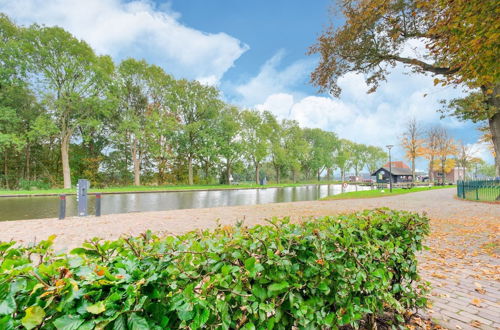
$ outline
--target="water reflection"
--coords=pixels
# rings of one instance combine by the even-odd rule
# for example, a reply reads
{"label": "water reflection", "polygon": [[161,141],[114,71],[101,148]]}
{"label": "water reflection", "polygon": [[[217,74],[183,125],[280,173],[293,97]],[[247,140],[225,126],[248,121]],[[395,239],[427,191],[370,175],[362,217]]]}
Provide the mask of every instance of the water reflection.
{"label": "water reflection", "polygon": [[[308,185],[297,187],[254,189],[224,190],[147,193],[118,194],[102,195],[102,214],[108,214],[166,210],[239,205],[261,204],[268,203],[317,200],[326,196],[342,193],[342,185]],[[52,218],[58,216],[59,200],[57,196],[48,197],[0,197],[0,221],[40,218]],[[67,196],[67,216],[75,216],[77,205],[75,196]],[[89,214],[94,214],[95,196],[89,196]],[[345,191],[367,190],[371,188],[351,185]]]}

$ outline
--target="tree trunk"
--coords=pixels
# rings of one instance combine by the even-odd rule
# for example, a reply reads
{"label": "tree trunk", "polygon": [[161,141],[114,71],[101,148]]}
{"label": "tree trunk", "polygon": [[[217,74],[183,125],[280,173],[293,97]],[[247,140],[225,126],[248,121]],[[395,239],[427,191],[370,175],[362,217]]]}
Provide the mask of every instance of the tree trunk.
{"label": "tree trunk", "polygon": [[188,183],[189,185],[193,185],[193,170],[192,157],[191,154],[188,158]]}
{"label": "tree trunk", "polygon": [[30,179],[30,146],[29,141],[26,146],[26,164],[25,179],[29,181]]}
{"label": "tree trunk", "polygon": [[230,162],[228,159],[226,162],[226,180],[227,184],[231,184],[230,178],[231,174],[231,167]]}
{"label": "tree trunk", "polygon": [[297,181],[297,171],[296,169],[292,169],[292,177],[293,183],[296,183]]}
{"label": "tree trunk", "polygon": [[495,157],[495,167],[496,171],[495,172],[497,177],[499,177],[500,175],[500,112],[497,112],[495,115],[488,120],[491,134],[492,136],[492,142],[494,147]]}
{"label": "tree trunk", "polygon": [[431,157],[429,163],[429,183],[433,183],[434,181],[434,173],[433,169],[434,157]]}
{"label": "tree trunk", "polygon": [[280,171],[279,167],[277,167],[275,168],[276,172],[276,179],[278,185],[280,182]]}
{"label": "tree trunk", "polygon": [[444,186],[445,182],[445,161],[447,160],[441,160],[441,165],[442,183]]}
{"label": "tree trunk", "polygon": [[415,158],[413,158],[411,159],[412,163],[411,162],[412,169],[411,167],[412,171],[412,182],[415,182]]}
{"label": "tree trunk", "polygon": [[8,153],[6,149],[4,152],[4,169],[5,183],[5,187],[8,191],[9,188],[8,175],[8,163],[7,165],[8,155],[7,157]]}
{"label": "tree trunk", "polygon": [[259,163],[255,163],[255,173],[256,183],[257,185],[260,184],[260,180],[259,175],[260,177],[259,170]]}
{"label": "tree trunk", "polygon": [[140,186],[140,160],[138,148],[137,143],[137,141],[134,137],[134,140],[132,144],[131,153],[134,171],[134,186]]}
{"label": "tree trunk", "polygon": [[329,167],[327,170],[327,181],[331,181],[331,170]]}
{"label": "tree trunk", "polygon": [[69,161],[69,147],[71,134],[67,133],[63,135],[61,142],[61,158],[63,174],[63,180],[64,188],[66,189],[70,189],[71,187],[71,175]]}
{"label": "tree trunk", "polygon": [[317,181],[320,182],[321,177],[320,176],[320,172],[321,174],[320,169],[318,169],[317,174]]}

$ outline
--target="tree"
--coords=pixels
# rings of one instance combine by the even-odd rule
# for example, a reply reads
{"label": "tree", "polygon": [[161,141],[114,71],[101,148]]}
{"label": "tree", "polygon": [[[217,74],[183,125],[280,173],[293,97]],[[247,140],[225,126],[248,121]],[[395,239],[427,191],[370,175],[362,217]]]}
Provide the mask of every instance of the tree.
{"label": "tree", "polygon": [[463,169],[463,178],[465,181],[466,175],[466,170],[472,163],[474,152],[473,148],[469,145],[464,144],[461,140],[457,152],[457,165]]}
{"label": "tree", "polygon": [[423,155],[423,145],[424,141],[421,137],[421,130],[419,124],[414,117],[407,122],[405,130],[401,138],[401,146],[405,149],[406,158],[411,161],[412,176],[412,180],[415,181],[415,159]]}
{"label": "tree", "polygon": [[243,110],[241,114],[242,126],[240,134],[244,145],[243,149],[247,159],[249,159],[253,164],[255,171],[255,181],[258,185],[260,181],[259,173],[262,163],[269,153],[270,142],[269,144],[270,126],[264,121],[264,115],[255,110]]}
{"label": "tree", "polygon": [[[336,84],[339,78],[349,72],[367,74],[366,80],[372,92],[376,90],[380,82],[386,79],[390,67],[394,67],[397,63],[411,67],[412,71],[418,73],[429,73],[435,75],[435,84],[449,84],[465,86],[473,91],[471,98],[477,99],[477,95],[481,95],[478,107],[472,107],[470,102],[464,107],[459,107],[455,113],[464,119],[483,120],[488,121],[496,153],[495,160],[498,175],[500,171],[500,72],[498,64],[498,51],[500,23],[498,19],[498,5],[496,0],[473,1],[459,0],[455,1],[441,0],[432,1],[420,0],[341,0],[338,4],[346,22],[340,27],[332,25],[318,38],[318,42],[310,50],[310,54],[320,54],[320,62],[310,77],[314,84],[338,97],[342,89]],[[418,40],[425,45],[427,52],[421,56],[411,56],[405,51],[408,41]]]}
{"label": "tree", "polygon": [[422,149],[422,154],[425,158],[429,160],[429,179],[432,183],[434,180],[434,175],[433,167],[434,161],[438,155],[438,138],[441,133],[441,128],[438,126],[434,126],[427,130],[425,140]]}
{"label": "tree", "polygon": [[334,163],[334,157],[333,155],[339,144],[337,136],[331,132],[327,132],[317,128],[311,129],[306,128],[304,131],[305,138],[309,144],[309,156],[306,162],[306,166],[316,175],[318,181],[320,181],[320,175],[324,170],[332,168]]}
{"label": "tree", "polygon": [[203,131],[206,125],[211,119],[215,118],[218,111],[223,105],[219,98],[219,91],[214,87],[203,85],[196,81],[179,80],[175,84],[170,97],[172,102],[172,108],[179,120],[181,125],[175,133],[175,140],[177,144],[177,151],[179,155],[185,156],[188,163],[188,184],[193,185],[193,162],[201,147],[203,147]]}
{"label": "tree", "polygon": [[224,177],[227,184],[230,184],[231,173],[233,164],[240,158],[243,152],[243,142],[239,134],[241,127],[240,113],[237,107],[230,106],[223,107],[215,120],[217,122],[216,145],[218,156],[221,156],[225,162],[225,173]]}
{"label": "tree", "polygon": [[59,137],[64,188],[71,188],[71,173],[69,161],[69,148],[72,137],[79,126],[86,122],[91,121],[102,108],[98,104],[102,99],[106,86],[107,79],[113,71],[113,64],[110,58],[106,56],[96,56],[88,44],[75,38],[69,33],[58,27],[42,27],[34,25],[26,31],[26,48],[31,70],[37,80],[35,86],[40,88],[39,94],[43,95],[44,103],[48,105],[50,117],[59,131]]}
{"label": "tree", "polygon": [[386,162],[387,162],[388,156],[387,154],[382,148],[373,146],[367,146],[366,161],[366,165],[371,175],[373,173],[378,169]]}
{"label": "tree", "polygon": [[367,159],[366,154],[366,146],[362,144],[352,143],[351,146],[351,152],[350,163],[356,177],[358,177],[359,173],[359,171],[363,169],[365,167]]}
{"label": "tree", "polygon": [[148,98],[146,94],[147,70],[148,65],[144,60],[140,61],[130,58],[121,62],[118,68],[118,90],[119,108],[120,110],[118,127],[116,129],[120,140],[125,141],[126,147],[130,153],[133,167],[134,181],[135,186],[141,185],[141,165],[147,151],[149,130],[147,129],[150,125]]}
{"label": "tree", "polygon": [[283,121],[284,146],[286,153],[288,166],[292,173],[292,180],[295,184],[297,181],[298,174],[301,169],[301,165],[304,159],[306,154],[308,154],[310,146],[308,145],[306,140],[304,136],[305,135],[304,131],[299,126],[298,122],[294,121]]}
{"label": "tree", "polygon": [[451,162],[448,158],[449,156],[456,155],[457,151],[457,147],[453,138],[449,137],[447,130],[443,128],[437,129],[436,142],[436,153],[437,159],[439,163],[440,169],[441,174],[442,172],[442,184],[446,183],[445,182],[445,174],[449,172],[451,168],[455,165],[455,161]]}
{"label": "tree", "polygon": [[334,163],[340,171],[341,177],[341,181],[345,181],[345,175],[348,170],[352,167],[351,161],[353,145],[351,141],[344,139],[340,139],[339,147],[334,154]]}

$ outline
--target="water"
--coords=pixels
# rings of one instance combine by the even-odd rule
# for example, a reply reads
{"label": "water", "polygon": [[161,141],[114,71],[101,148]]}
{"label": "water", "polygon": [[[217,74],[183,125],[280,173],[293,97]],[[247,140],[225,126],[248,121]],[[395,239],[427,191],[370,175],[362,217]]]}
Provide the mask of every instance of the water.
{"label": "water", "polygon": [[[317,200],[327,196],[342,193],[341,185],[306,185],[308,186],[277,188],[223,190],[168,192],[154,193],[135,193],[102,195],[101,214],[109,214],[153,211],[159,211],[179,209],[202,208],[239,205],[247,205],[284,202]],[[0,221],[58,217],[59,203],[59,196],[48,196],[44,197],[0,197]],[[66,216],[76,216],[77,205],[75,196],[67,196]],[[89,196],[89,214],[94,214],[95,196]],[[371,188],[367,187],[349,185],[345,191],[366,190]]]}

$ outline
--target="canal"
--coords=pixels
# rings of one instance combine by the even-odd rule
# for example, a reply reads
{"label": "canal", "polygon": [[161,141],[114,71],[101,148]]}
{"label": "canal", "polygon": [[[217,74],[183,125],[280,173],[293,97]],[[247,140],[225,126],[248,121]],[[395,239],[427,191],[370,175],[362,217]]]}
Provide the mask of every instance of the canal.
{"label": "canal", "polygon": [[[245,205],[286,202],[317,200],[324,197],[341,193],[342,189],[341,185],[304,185],[306,186],[277,188],[217,190],[199,191],[184,191],[145,193],[102,194],[102,214],[110,214],[153,211],[159,211],[181,209],[218,207],[222,206]],[[45,196],[41,197],[0,197],[0,221],[46,218],[54,218],[58,216],[59,202],[58,196]],[[76,216],[77,205],[75,196],[67,196],[66,216]],[[349,185],[344,191],[367,190],[371,187]],[[94,214],[95,196],[89,196],[89,214]]]}

